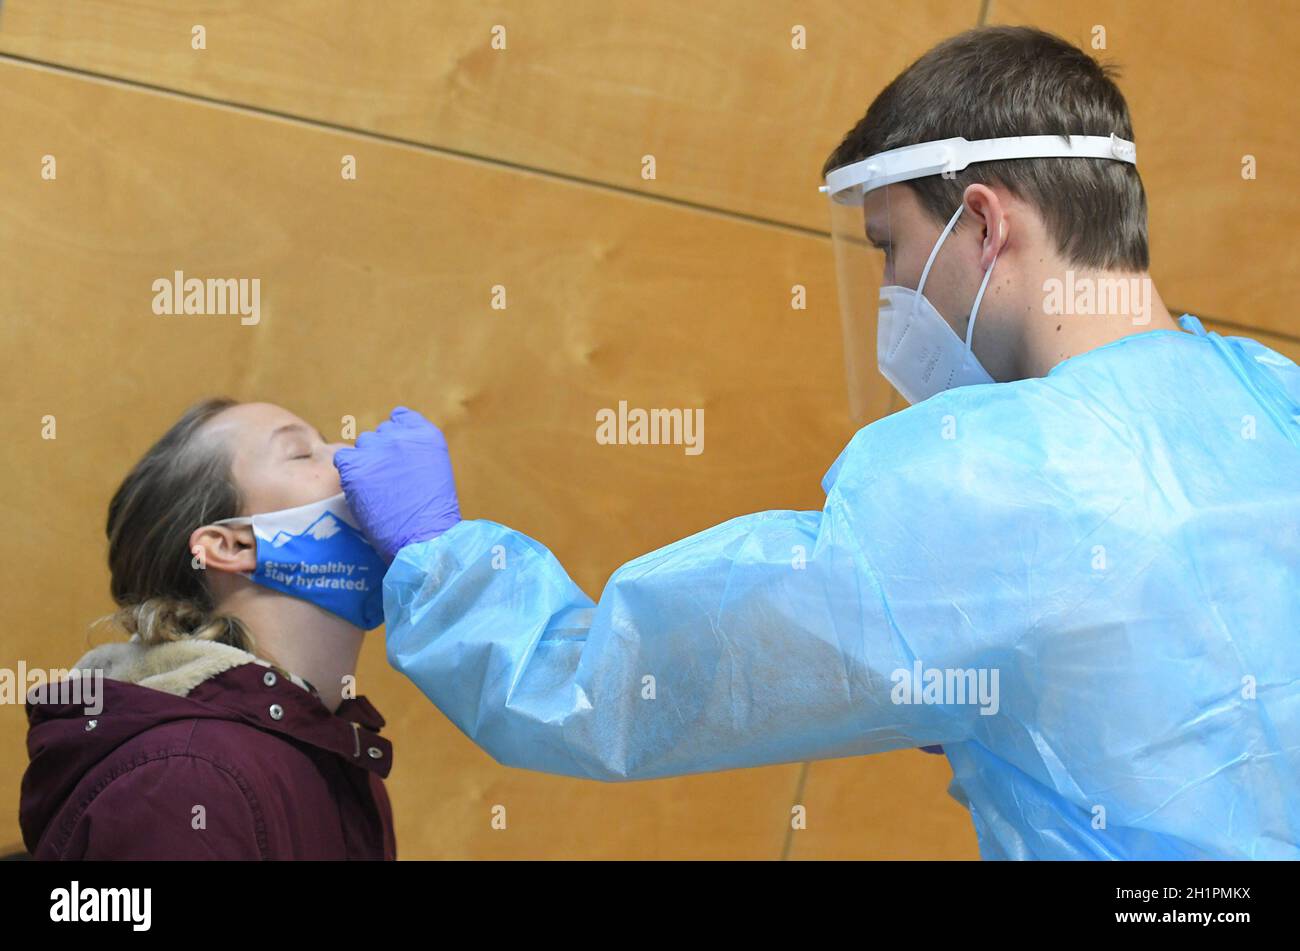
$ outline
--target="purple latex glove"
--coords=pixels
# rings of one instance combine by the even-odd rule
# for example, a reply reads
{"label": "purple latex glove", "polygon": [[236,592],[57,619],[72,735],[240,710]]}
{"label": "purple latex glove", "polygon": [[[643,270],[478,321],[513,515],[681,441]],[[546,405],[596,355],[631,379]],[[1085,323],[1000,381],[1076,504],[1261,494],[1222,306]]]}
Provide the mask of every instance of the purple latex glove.
{"label": "purple latex glove", "polygon": [[370,541],[389,562],[407,545],[435,538],[461,521],[452,468],[445,439],[439,429],[414,410],[399,406],[393,410],[390,418],[375,429],[359,435],[354,446],[337,450],[334,459],[348,504]]}

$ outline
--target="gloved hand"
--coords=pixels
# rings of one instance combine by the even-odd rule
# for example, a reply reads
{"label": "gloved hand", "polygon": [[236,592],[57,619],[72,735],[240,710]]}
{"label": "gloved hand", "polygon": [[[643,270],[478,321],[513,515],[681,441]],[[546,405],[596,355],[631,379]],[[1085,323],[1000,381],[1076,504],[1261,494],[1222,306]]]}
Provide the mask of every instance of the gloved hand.
{"label": "gloved hand", "polygon": [[415,411],[400,406],[372,432],[363,432],[353,446],[337,450],[334,459],[348,504],[373,545],[390,563],[404,546],[435,538],[458,523],[461,519],[448,448],[440,430]]}

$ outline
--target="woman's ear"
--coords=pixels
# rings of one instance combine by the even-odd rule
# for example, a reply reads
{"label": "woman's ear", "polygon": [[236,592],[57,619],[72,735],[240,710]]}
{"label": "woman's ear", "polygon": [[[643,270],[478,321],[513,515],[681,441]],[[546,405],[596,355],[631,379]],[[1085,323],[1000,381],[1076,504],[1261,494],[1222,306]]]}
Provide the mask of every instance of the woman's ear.
{"label": "woman's ear", "polygon": [[210,569],[227,573],[252,573],[256,568],[256,542],[251,526],[207,525],[195,530],[190,536],[189,547],[196,568]]}

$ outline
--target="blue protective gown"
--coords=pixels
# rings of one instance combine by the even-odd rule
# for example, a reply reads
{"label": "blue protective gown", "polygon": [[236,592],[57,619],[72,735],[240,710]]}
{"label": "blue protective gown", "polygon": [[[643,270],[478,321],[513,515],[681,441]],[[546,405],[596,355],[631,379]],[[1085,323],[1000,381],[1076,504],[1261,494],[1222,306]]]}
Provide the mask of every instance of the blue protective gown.
{"label": "blue protective gown", "polygon": [[1300,368],[1254,340],[1206,334],[1194,317],[1179,331],[1148,331],[1066,360],[1044,378],[950,390],[860,430],[826,474],[823,511],[771,511],[737,518],[634,560],[614,572],[598,604],[589,600],[544,545],[490,520],[466,520],[440,537],[404,548],[384,578],[388,657],[463,731],[502,764],[600,780],[641,779],[942,744],[954,772],[950,793],[970,809],[984,858],[1300,858]]}

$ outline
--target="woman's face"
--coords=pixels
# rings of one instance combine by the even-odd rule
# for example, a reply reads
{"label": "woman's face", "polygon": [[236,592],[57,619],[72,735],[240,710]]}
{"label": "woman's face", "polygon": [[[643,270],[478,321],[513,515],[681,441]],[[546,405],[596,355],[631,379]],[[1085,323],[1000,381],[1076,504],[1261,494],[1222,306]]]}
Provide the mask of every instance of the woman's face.
{"label": "woman's face", "polygon": [[227,447],[232,457],[232,476],[243,500],[244,510],[238,513],[241,517],[300,506],[339,494],[341,487],[338,471],[333,464],[333,453],[347,443],[327,443],[318,431],[284,408],[268,403],[245,403],[226,409],[211,419],[203,428],[204,437]]}

